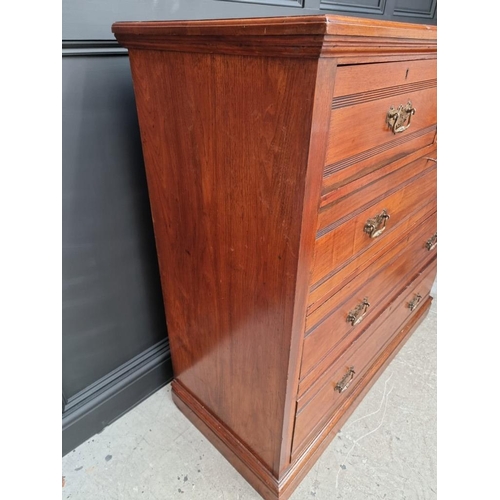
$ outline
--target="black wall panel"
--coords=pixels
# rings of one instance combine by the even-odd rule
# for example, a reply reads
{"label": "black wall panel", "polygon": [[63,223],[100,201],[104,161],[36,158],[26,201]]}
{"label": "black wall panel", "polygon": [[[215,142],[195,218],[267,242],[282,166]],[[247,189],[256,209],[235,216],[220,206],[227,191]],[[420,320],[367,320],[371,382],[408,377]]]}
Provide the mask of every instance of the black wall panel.
{"label": "black wall panel", "polygon": [[386,0],[322,0],[321,7],[324,10],[330,10],[340,12],[347,14],[370,14],[374,16],[382,16],[385,12],[385,8]]}
{"label": "black wall panel", "polygon": [[437,0],[396,0],[395,7],[393,13],[396,19],[403,17],[409,17],[418,20],[426,20],[431,22],[435,20]]}
{"label": "black wall panel", "polygon": [[[130,393],[127,408],[166,382],[171,374],[159,276],[138,125],[127,54],[107,56],[87,49],[88,55],[66,53],[63,59],[63,113],[62,118],[63,202],[63,299],[62,310],[63,332],[63,434],[65,451],[69,451],[83,427],[91,436],[126,409],[113,404],[112,411],[96,426],[79,417],[94,412],[98,397],[107,391],[110,405],[119,384],[126,383]],[[134,385],[144,357],[151,363],[156,359],[155,369],[148,375],[154,383],[151,388]]]}

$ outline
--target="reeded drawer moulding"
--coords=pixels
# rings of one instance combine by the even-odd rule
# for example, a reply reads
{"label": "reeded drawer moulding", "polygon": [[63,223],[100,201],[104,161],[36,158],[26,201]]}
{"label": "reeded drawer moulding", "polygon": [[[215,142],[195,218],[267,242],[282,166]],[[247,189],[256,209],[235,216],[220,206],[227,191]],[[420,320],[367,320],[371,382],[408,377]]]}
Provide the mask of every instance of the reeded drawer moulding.
{"label": "reeded drawer moulding", "polygon": [[[325,15],[227,20],[115,23],[112,28],[118,41],[128,48],[139,120],[174,371],[173,397],[176,404],[265,499],[287,499],[358,403],[427,312],[431,303],[430,287],[436,272],[436,247],[427,243],[436,231],[436,160],[427,163],[426,156],[435,154],[436,27]],[[387,112],[412,97],[412,121],[388,127]],[[363,303],[362,317],[348,320],[358,303]],[[382,229],[376,217],[382,213],[385,224]],[[420,297],[411,310],[405,303]]]}

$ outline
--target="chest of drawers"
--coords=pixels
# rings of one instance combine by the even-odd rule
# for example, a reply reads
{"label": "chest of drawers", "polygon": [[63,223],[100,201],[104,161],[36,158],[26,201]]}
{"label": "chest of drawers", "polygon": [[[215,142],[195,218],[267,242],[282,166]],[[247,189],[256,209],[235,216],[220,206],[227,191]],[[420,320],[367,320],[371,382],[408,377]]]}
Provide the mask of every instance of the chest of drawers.
{"label": "chest of drawers", "polygon": [[141,133],[175,378],[172,386],[175,403],[265,499],[287,499],[373,383],[426,314],[432,300],[429,294],[436,272],[436,31],[434,27],[324,15],[302,17],[173,22],[120,22],[111,27],[118,41],[128,48]]}

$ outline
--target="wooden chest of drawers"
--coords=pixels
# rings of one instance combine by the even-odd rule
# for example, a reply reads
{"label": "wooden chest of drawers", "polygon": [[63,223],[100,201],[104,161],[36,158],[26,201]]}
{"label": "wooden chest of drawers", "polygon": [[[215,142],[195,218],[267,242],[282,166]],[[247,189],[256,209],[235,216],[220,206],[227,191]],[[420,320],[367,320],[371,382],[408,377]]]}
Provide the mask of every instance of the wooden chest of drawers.
{"label": "wooden chest of drawers", "polygon": [[178,406],[265,499],[288,498],[363,396],[428,311],[432,299],[429,295],[436,271],[436,28],[334,16],[305,17],[174,22],[125,22],[112,25],[117,40],[129,49],[157,246],[174,371],[173,394]]}

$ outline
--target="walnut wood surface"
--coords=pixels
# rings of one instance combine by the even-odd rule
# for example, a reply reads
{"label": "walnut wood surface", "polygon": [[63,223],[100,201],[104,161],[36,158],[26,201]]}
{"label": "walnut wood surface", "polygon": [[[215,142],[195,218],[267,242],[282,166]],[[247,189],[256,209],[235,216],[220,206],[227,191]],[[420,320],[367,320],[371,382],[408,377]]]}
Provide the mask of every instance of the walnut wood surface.
{"label": "walnut wood surface", "polygon": [[[303,207],[317,62],[290,59],[250,58],[134,50],[130,53],[149,186],[175,376],[234,433],[277,475],[279,466],[291,343]],[[305,312],[307,291],[301,287],[304,305]]]}
{"label": "walnut wood surface", "polygon": [[412,132],[408,130],[407,134],[400,134],[390,141],[374,147],[355,155],[350,156],[336,163],[326,165],[323,173],[322,204],[328,203],[332,191],[341,188],[354,181],[362,179],[367,175],[383,167],[405,159],[406,156],[415,154],[422,157],[424,149],[435,145],[436,125]]}
{"label": "walnut wood surface", "polygon": [[[353,279],[337,293],[307,318],[301,370],[301,386],[299,393],[305,388],[303,379],[308,378],[307,384],[311,384],[321,373],[322,369],[335,360],[352,340],[362,334],[365,328],[382,311],[397,289],[406,284],[408,280],[423,264],[435,257],[435,251],[428,251],[424,244],[436,231],[436,218],[434,213],[414,233],[401,239],[398,245],[385,252],[369,267]],[[364,297],[368,298],[370,305],[364,318],[359,324],[353,326],[346,321],[350,311],[363,301]]]}
{"label": "walnut wood surface", "polygon": [[[436,211],[419,220],[419,223],[412,227],[410,231],[400,232],[392,243],[384,246],[383,250],[376,252],[371,251],[374,255],[369,257],[370,265],[362,271],[358,270],[357,275],[342,286],[341,290],[332,296],[319,307],[308,313],[305,324],[306,338],[309,331],[327,315],[330,314],[331,304],[339,305],[345,297],[349,297],[349,292],[356,289],[357,283],[366,285],[370,279],[395,257],[398,258],[398,264],[403,262],[407,257],[410,263],[427,254],[424,243],[436,232]],[[411,253],[411,256],[406,257],[406,253]],[[395,267],[394,262],[390,267]]]}
{"label": "walnut wood surface", "polygon": [[[436,168],[424,156],[435,155],[435,84],[436,28],[329,15],[229,20],[115,23],[112,29],[120,43],[129,49],[174,369],[173,398],[179,407],[265,499],[287,499],[325,445],[426,311],[431,299],[420,305],[403,328],[395,308],[425,264],[435,260],[435,252],[423,252],[416,242],[435,230]],[[366,368],[335,410],[328,404],[328,413],[308,417],[306,398],[296,401],[299,396],[315,399],[323,379],[336,373],[335,361],[350,348]],[[365,288],[383,297],[353,336],[339,334],[342,350],[318,333],[322,328],[343,331],[346,318],[330,319]],[[397,137],[384,125],[389,104],[405,104],[409,96],[417,110],[409,130]],[[362,229],[367,219],[384,208],[392,215],[382,236],[372,241]],[[389,345],[374,358],[391,336]]]}
{"label": "walnut wood surface", "polygon": [[[401,225],[411,216],[413,212],[425,205],[436,196],[436,168],[432,168],[417,179],[367,207],[363,206],[349,217],[323,227],[318,232],[318,239],[315,249],[315,256],[311,276],[311,286],[330,275],[351,257],[357,255],[387,237],[393,231],[402,231]],[[385,209],[391,217],[387,222],[385,231],[376,238],[370,238],[364,229],[367,220],[381,213]]]}
{"label": "walnut wood surface", "polygon": [[318,224],[318,231],[323,228],[343,219],[363,206],[367,205],[382,197],[387,197],[387,193],[403,187],[417,180],[427,170],[435,169],[436,163],[431,160],[426,156],[408,164],[399,169],[392,172],[387,175],[382,175],[371,183],[368,179],[356,190],[343,197],[322,206],[319,211]]}
{"label": "walnut wood surface", "polygon": [[309,148],[308,157],[308,166],[305,179],[305,190],[301,226],[301,237],[298,258],[296,294],[291,335],[290,359],[289,363],[281,448],[279,478],[290,465],[290,452],[293,436],[295,417],[295,401],[298,388],[299,375],[302,355],[304,320],[308,304],[308,288],[316,238],[316,231],[318,211],[318,201],[320,197],[325,151],[328,138],[329,116],[328,103],[332,97],[337,65],[330,59],[320,59],[318,63]]}
{"label": "walnut wood surface", "polygon": [[336,78],[333,100],[334,103],[338,97],[366,93],[378,89],[389,89],[393,93],[397,93],[402,86],[424,81],[433,80],[437,79],[437,62],[435,58],[429,60],[397,61],[399,62],[375,64],[369,66],[365,65],[352,65],[339,67]]}
{"label": "walnut wood surface", "polygon": [[348,16],[326,15],[271,17],[239,19],[220,19],[177,21],[125,21],[113,23],[112,30],[115,36],[136,35],[141,40],[148,36],[178,35],[199,36],[203,35],[228,36],[263,35],[268,37],[280,35],[306,35],[317,34],[363,36],[374,36],[435,41],[437,28],[433,26],[358,18]]}
{"label": "walnut wood surface", "polygon": [[246,479],[265,500],[287,500],[355,409],[358,403],[373,385],[384,370],[425,317],[430,307],[432,298],[428,297],[408,319],[377,359],[364,374],[362,378],[340,407],[301,453],[296,453],[289,468],[279,481],[275,480],[266,469],[255,463],[255,459],[251,453],[237,441],[236,437],[190,393],[178,382],[174,380],[172,396],[175,402],[183,412],[204,434],[210,441]]}
{"label": "walnut wood surface", "polygon": [[428,296],[426,300],[401,328],[377,359],[365,373],[352,392],[316,435],[305,449],[295,455],[292,460],[292,465],[279,484],[283,484],[282,493],[279,498],[287,498],[293,490],[299,485],[316,461],[321,455],[356,408],[358,404],[378,379],[385,369],[398,353],[415,330],[425,318],[431,305],[432,297]]}
{"label": "walnut wood surface", "polygon": [[[307,384],[302,381],[298,395],[298,411],[300,411],[318,392],[330,377],[332,369],[336,369],[340,359],[345,358],[344,353],[348,351],[355,352],[355,349],[351,350],[351,345],[361,345],[370,334],[372,332],[382,326],[387,324],[388,318],[394,314],[395,308],[399,308],[403,301],[407,306],[409,302],[413,297],[415,293],[420,293],[423,297],[429,293],[435,279],[437,268],[436,252],[430,258],[422,261],[415,267],[411,275],[411,279],[405,282],[401,281],[399,285],[391,295],[389,300],[370,323],[363,326],[366,331],[361,334],[354,335],[348,343],[346,348],[324,366],[319,377],[311,382],[307,379]],[[408,316],[411,312],[409,309],[406,312]],[[426,300],[422,299],[418,305]],[[391,331],[390,327],[385,330]]]}
{"label": "walnut wood surface", "polygon": [[[394,335],[398,327],[411,315],[416,313],[429,295],[435,276],[435,267],[431,267],[424,280],[420,280],[412,286],[410,291],[405,290],[392,306],[387,306],[382,317],[385,321],[379,321],[370,326],[363,335],[358,337],[332,366],[323,373],[323,380],[318,380],[316,385],[320,386],[312,397],[307,392],[298,400],[297,415],[292,454],[296,455],[297,450],[303,447],[314,434],[315,429],[338,408],[354,389],[356,385],[377,355],[379,351],[383,350],[386,344]],[[350,367],[354,367],[355,373],[352,382],[343,393],[335,392],[335,386],[343,377]],[[412,312],[408,307],[408,303],[417,292],[422,296],[422,300]],[[312,387],[309,392],[313,392],[316,387]]]}
{"label": "walnut wood surface", "polygon": [[437,152],[434,142],[435,130],[427,136],[423,136],[423,141],[416,145],[412,144],[409,150],[402,152],[398,152],[396,147],[387,152],[389,161],[385,158],[379,158],[377,162],[373,162],[373,160],[356,162],[352,165],[355,170],[348,168],[327,177],[324,176],[322,189],[321,204],[321,208],[326,205],[357,190],[379,178],[392,172],[407,164],[424,156],[431,159],[437,160]]}
{"label": "walnut wood surface", "polygon": [[383,21],[376,21],[343,16],[319,15],[275,18],[230,19],[222,20],[116,22],[112,26],[112,31],[119,42],[128,48],[242,55],[255,55],[269,57],[295,57],[299,56],[304,58],[335,57],[348,64],[354,60],[360,62],[371,62],[398,59],[404,54],[406,59],[432,57],[436,50],[437,33],[435,26],[429,26]]}
{"label": "walnut wood surface", "polygon": [[279,490],[279,483],[272,474],[238,438],[229,429],[178,380],[173,380],[172,385],[172,398],[175,403],[187,417],[210,441],[225,457],[231,464],[256,490],[265,500],[272,500],[278,498]]}
{"label": "walnut wood surface", "polygon": [[393,248],[401,237],[405,238],[410,233],[412,233],[430,217],[437,210],[437,201],[435,198],[415,212],[400,225],[397,231],[389,232],[384,239],[377,238],[379,242],[376,242],[366,251],[358,255],[351,255],[341,266],[311,287],[308,299],[308,315],[309,315],[355,278],[359,274],[376,261],[382,258],[386,252]]}
{"label": "walnut wood surface", "polygon": [[[330,139],[327,147],[326,164],[331,164],[373,148],[398,139],[404,139],[405,134],[415,133],[419,130],[435,125],[437,121],[436,98],[436,86],[427,89],[396,95],[359,104],[332,110],[330,130]],[[387,114],[392,105],[396,109],[400,104],[405,105],[410,100],[417,113],[411,118],[410,128],[400,134],[393,134],[386,122]]]}

